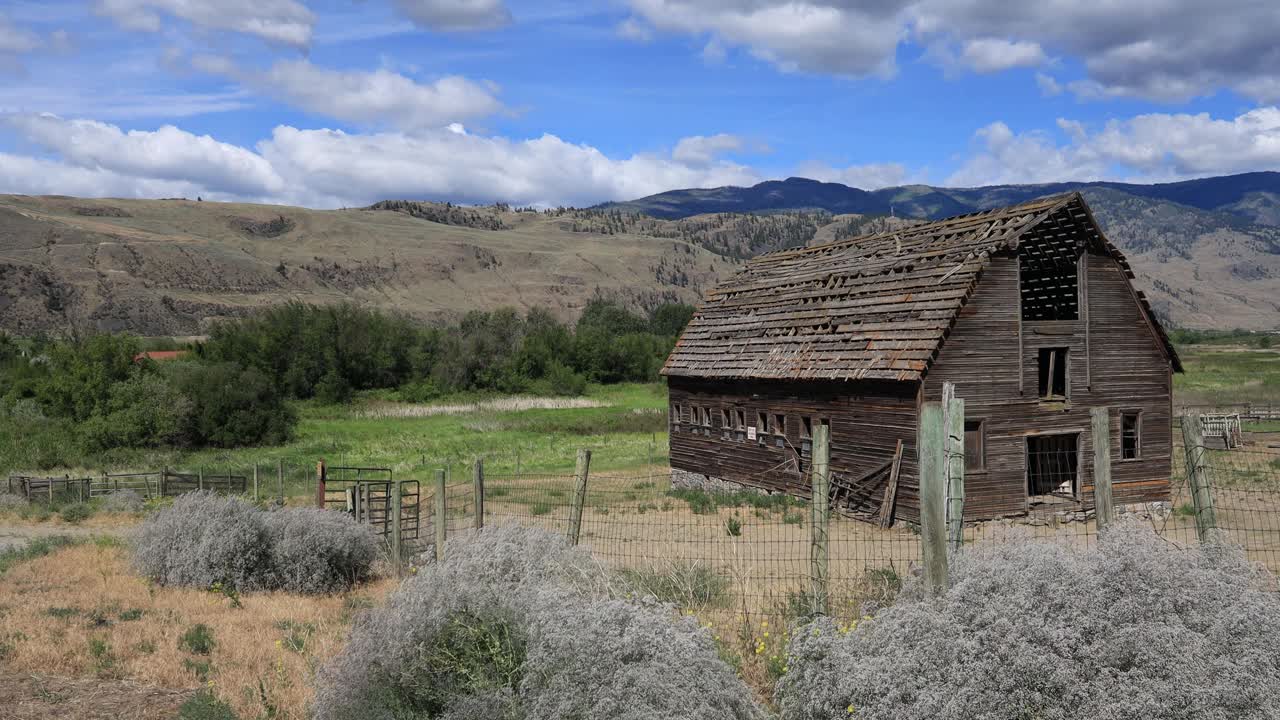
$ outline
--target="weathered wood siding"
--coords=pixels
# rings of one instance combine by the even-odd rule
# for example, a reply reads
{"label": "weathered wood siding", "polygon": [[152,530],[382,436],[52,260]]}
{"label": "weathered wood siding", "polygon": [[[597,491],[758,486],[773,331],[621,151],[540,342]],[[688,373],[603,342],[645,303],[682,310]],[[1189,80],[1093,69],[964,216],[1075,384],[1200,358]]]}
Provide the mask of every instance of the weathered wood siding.
{"label": "weathered wood siding", "polygon": [[[915,506],[915,451],[917,383],[866,382],[737,382],[668,377],[670,404],[681,407],[684,417],[680,425],[672,424],[670,437],[671,467],[773,490],[784,491],[804,497],[810,496],[809,466],[801,433],[801,418],[807,416],[815,426],[821,417],[830,420],[831,466],[833,474],[851,480],[891,459],[898,439],[906,443],[902,468],[904,479],[898,490],[898,506]],[[754,426],[759,412],[786,416],[785,443],[777,448],[775,433],[762,436],[753,441],[739,440],[733,427],[726,441],[719,411],[728,410],[732,427],[734,411],[745,411],[748,426]],[[709,430],[689,422],[690,408],[710,408],[713,423]]]}
{"label": "weathered wood siding", "polygon": [[[1171,446],[1171,371],[1160,344],[1148,326],[1121,267],[1111,258],[1086,254],[1082,260],[1083,293],[1087,295],[1087,313],[1073,321],[1020,322],[1017,258],[1005,254],[992,260],[923,383],[925,400],[940,400],[943,381],[953,382],[966,404],[966,419],[984,421],[986,470],[966,469],[966,519],[974,519],[1021,513],[1026,509],[1026,437],[1033,434],[1079,433],[1080,484],[1084,506],[1092,506],[1092,444],[1090,434],[1090,408],[1100,406],[1111,408],[1112,465],[1115,501],[1121,503],[1167,499]],[[1042,403],[1038,393],[1038,350],[1044,347],[1068,347],[1070,399],[1065,403]],[[1120,460],[1120,412],[1141,411],[1141,459]],[[1023,339],[1019,357],[1019,328]]]}

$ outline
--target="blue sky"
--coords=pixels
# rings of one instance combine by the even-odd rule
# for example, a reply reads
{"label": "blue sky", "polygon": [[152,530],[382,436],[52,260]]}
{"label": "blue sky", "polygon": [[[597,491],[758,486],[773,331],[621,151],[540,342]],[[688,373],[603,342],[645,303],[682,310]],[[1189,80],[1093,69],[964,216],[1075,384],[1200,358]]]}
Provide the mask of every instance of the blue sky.
{"label": "blue sky", "polygon": [[951,185],[1103,179],[1153,181],[1280,168],[1280,11],[1258,0],[1224,0],[1212,7],[1180,0],[1093,3],[1052,0],[1020,7],[997,0],[623,0],[595,3],[480,0],[18,0],[0,3],[0,192],[125,196],[189,196],[341,207],[393,196],[460,201],[580,205],[683,187],[741,184],[799,174],[868,188],[912,182]]}

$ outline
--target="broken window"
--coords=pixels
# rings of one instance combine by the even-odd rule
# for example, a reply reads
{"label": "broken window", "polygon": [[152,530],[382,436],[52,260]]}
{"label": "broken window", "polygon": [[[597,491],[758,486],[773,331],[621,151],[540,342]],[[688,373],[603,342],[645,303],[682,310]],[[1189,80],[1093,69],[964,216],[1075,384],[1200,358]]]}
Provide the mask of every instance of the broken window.
{"label": "broken window", "polygon": [[773,425],[771,429],[771,432],[778,435],[785,435],[786,430],[785,417],[783,414],[775,414],[773,417]]}
{"label": "broken window", "polygon": [[1078,461],[1078,436],[1074,434],[1059,434],[1053,435],[1032,436],[1027,438],[1028,486],[1028,494],[1033,496],[1054,495],[1071,498],[1076,497]]}
{"label": "broken window", "polygon": [[763,412],[759,412],[757,418],[757,429],[758,433],[766,433],[770,432],[768,421],[768,415]]}
{"label": "broken window", "polygon": [[1067,348],[1040,348],[1038,352],[1039,395],[1042,400],[1067,400],[1069,387],[1068,378],[1068,366],[1069,354]]}
{"label": "broken window", "polygon": [[984,425],[981,420],[966,420],[964,426],[965,435],[964,440],[964,455],[966,471],[980,471],[985,470],[985,450]]}
{"label": "broken window", "polygon": [[1141,450],[1140,444],[1141,424],[1140,412],[1126,412],[1121,414],[1121,458],[1124,460],[1139,459]]}
{"label": "broken window", "polygon": [[801,423],[800,434],[801,438],[807,439],[811,437],[812,427],[812,423],[811,418],[803,416],[801,418]]}
{"label": "broken window", "polygon": [[679,432],[681,420],[681,405],[672,403],[670,417],[673,431]]}

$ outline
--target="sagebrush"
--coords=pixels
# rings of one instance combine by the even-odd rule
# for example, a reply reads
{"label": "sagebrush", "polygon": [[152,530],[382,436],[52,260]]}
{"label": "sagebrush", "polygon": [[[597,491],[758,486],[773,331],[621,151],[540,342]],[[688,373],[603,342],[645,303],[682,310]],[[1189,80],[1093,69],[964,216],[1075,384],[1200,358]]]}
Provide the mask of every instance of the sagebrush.
{"label": "sagebrush", "polygon": [[683,718],[690,720],[734,720],[764,717],[744,684],[719,657],[707,631],[663,605],[617,599],[612,575],[595,563],[585,551],[569,547],[561,536],[534,529],[509,527],[471,531],[450,540],[445,562],[427,567],[390,597],[386,606],[363,615],[345,649],[320,671],[314,712],[316,720],[431,718],[513,720]]}
{"label": "sagebrush", "polygon": [[140,573],[160,584],[241,591],[280,589],[302,593],[327,593],[342,590],[371,577],[378,554],[378,540],[369,527],[360,525],[344,514],[304,509],[265,511],[239,498],[219,496],[210,492],[195,492],[178,497],[171,506],[156,511],[141,525],[134,542],[134,564]]}
{"label": "sagebrush", "polygon": [[1120,525],[1101,536],[1098,549],[1086,551],[1045,542],[1009,542],[960,553],[952,566],[950,588],[938,599],[909,587],[894,605],[852,629],[823,618],[793,633],[787,671],[776,696],[784,720],[850,719],[889,720],[986,718],[992,720],[1035,718],[1181,719],[1274,718],[1280,699],[1280,602],[1266,587],[1275,580],[1249,565],[1240,550],[1214,545],[1202,551],[1178,549],[1137,525]]}
{"label": "sagebrush", "polygon": [[102,497],[98,502],[99,509],[108,512],[127,512],[132,513],[141,512],[145,506],[145,500],[139,493],[131,489],[120,489],[112,492]]}

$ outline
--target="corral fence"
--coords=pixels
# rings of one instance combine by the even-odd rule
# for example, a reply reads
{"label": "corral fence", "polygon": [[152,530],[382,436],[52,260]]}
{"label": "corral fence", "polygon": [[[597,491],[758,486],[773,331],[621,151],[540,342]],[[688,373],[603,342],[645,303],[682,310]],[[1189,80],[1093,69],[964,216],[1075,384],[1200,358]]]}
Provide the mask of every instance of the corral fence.
{"label": "corral fence", "polygon": [[25,497],[28,501],[53,505],[70,502],[83,502],[122,491],[131,491],[144,498],[161,497],[174,497],[192,491],[205,490],[226,494],[245,495],[249,488],[249,476],[223,472],[176,472],[167,468],[156,471],[96,475],[87,477],[9,475],[5,487],[8,493]]}
{"label": "corral fence", "polygon": [[[450,534],[463,528],[508,525],[544,528],[590,549],[598,560],[665,598],[698,610],[764,615],[822,611],[848,618],[868,606],[889,601],[908,575],[920,575],[935,587],[944,585],[952,553],[990,543],[1049,540],[1081,549],[1096,547],[1100,529],[1122,518],[1136,519],[1179,548],[1191,549],[1206,543],[1227,542],[1241,547],[1252,561],[1280,575],[1280,452],[1253,444],[1227,451],[1206,445],[1198,416],[1187,416],[1177,430],[1169,501],[1122,505],[1111,499],[1109,461],[1094,457],[1098,499],[1095,507],[1057,506],[1032,507],[1025,516],[982,522],[961,522],[964,499],[963,433],[943,432],[944,427],[963,427],[963,407],[951,413],[926,405],[920,447],[922,515],[920,523],[886,523],[843,501],[855,478],[842,478],[826,469],[827,437],[813,437],[813,500],[751,491],[711,491],[674,488],[665,474],[590,471],[590,452],[580,453],[574,474],[485,473],[482,461],[463,472],[439,473],[422,491],[422,541],[441,553]],[[1108,410],[1097,409],[1092,429],[1095,447],[1112,448]]]}

